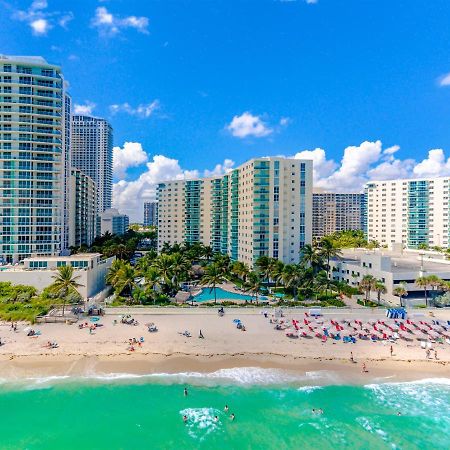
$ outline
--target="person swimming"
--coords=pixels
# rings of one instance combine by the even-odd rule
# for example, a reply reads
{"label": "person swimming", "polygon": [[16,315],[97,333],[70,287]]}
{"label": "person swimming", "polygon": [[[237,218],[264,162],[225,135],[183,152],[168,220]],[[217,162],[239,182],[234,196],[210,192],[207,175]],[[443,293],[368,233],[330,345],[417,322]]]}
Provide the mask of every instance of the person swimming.
{"label": "person swimming", "polygon": [[184,389],[184,396],[188,396],[188,391],[186,387]]}
{"label": "person swimming", "polygon": [[186,423],[187,423],[188,419],[187,415],[184,415],[183,418],[183,422]]}
{"label": "person swimming", "polygon": [[229,408],[228,405],[225,405],[224,410],[224,412],[228,412]]}
{"label": "person swimming", "polygon": [[214,418],[214,422],[218,422],[219,420],[218,416],[216,415]]}
{"label": "person swimming", "polygon": [[230,416],[230,420],[233,421],[235,420],[235,415],[233,412]]}

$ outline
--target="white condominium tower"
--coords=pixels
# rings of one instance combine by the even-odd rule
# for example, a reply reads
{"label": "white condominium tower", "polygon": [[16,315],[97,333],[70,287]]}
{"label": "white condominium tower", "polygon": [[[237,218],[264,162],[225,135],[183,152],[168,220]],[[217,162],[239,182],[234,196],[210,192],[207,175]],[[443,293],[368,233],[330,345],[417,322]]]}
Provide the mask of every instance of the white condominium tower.
{"label": "white condominium tower", "polygon": [[101,213],[107,209],[111,208],[112,192],[112,157],[113,139],[112,128],[108,122],[103,119],[80,115],[74,115],[72,119],[72,166],[77,168],[92,179],[95,183],[97,191],[97,213]]}
{"label": "white condominium tower", "polygon": [[0,248],[0,259],[5,262],[16,262],[24,258],[37,255],[58,255],[65,250],[65,246],[68,240],[66,233],[67,190],[65,186],[65,180],[70,148],[66,140],[65,119],[71,112],[64,109],[70,105],[68,97],[65,99],[63,80],[59,67],[48,63],[42,57],[0,56]]}
{"label": "white condominium tower", "polygon": [[366,232],[368,240],[376,240],[382,245],[389,245],[399,243],[408,248],[417,248],[422,244],[429,246],[449,247],[449,189],[450,177],[422,179],[404,179],[385,181],[373,181],[366,184],[367,206],[367,227]]}
{"label": "white condominium tower", "polygon": [[261,256],[265,255],[280,259],[286,263],[294,263],[299,261],[301,248],[312,241],[312,160],[273,158],[255,158],[222,176],[202,179],[171,181],[158,184],[158,246],[160,250],[165,243],[200,242],[211,247],[215,251],[229,254],[232,259],[241,261],[251,266]]}

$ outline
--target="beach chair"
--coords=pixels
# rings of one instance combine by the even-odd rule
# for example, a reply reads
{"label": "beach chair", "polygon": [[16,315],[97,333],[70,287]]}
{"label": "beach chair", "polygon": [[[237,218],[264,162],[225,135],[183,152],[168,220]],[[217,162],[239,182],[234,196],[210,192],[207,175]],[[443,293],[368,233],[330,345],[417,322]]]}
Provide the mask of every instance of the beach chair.
{"label": "beach chair", "polygon": [[[328,336],[324,335],[322,337],[322,341],[324,344],[327,340],[327,337]],[[450,344],[450,340],[448,340],[449,342]]]}

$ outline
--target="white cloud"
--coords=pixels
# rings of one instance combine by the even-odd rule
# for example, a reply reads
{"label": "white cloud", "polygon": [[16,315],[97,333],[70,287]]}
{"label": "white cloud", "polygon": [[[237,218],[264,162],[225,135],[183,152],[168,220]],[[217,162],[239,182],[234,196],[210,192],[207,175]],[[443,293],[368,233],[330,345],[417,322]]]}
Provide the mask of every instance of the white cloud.
{"label": "white cloud", "polygon": [[253,115],[249,112],[245,112],[239,116],[234,116],[231,122],[227,127],[228,131],[235,137],[241,138],[252,137],[256,137],[258,138],[270,135],[274,131],[265,123],[264,123],[260,116]]}
{"label": "white cloud", "polygon": [[438,80],[440,86],[450,86],[450,73],[447,73],[439,78],[439,82]]}
{"label": "white cloud", "polygon": [[223,163],[224,164],[217,164],[213,170],[205,170],[203,175],[206,177],[210,177],[219,176],[231,171],[235,164],[235,162],[230,159],[225,159]]}
{"label": "white cloud", "polygon": [[117,146],[113,148],[113,173],[115,177],[121,178],[125,178],[127,169],[131,167],[136,167],[148,161],[148,156],[142,147],[141,143],[133,142],[125,142],[122,148]]}
{"label": "white cloud", "polygon": [[141,33],[148,34],[148,30],[149,18],[142,16],[141,17],[133,16],[121,17],[114,15],[108,11],[106,7],[101,6],[96,8],[94,17],[91,22],[94,27],[98,29],[101,34],[106,35],[114,35],[118,33],[123,29],[132,28]]}
{"label": "white cloud", "polygon": [[400,148],[400,146],[399,145],[395,145],[384,149],[383,154],[386,155],[392,155],[397,152]]}
{"label": "white cloud", "polygon": [[50,28],[51,27],[47,19],[39,18],[41,19],[37,19],[30,22],[30,26],[33,30],[33,34],[38,35],[45,35]]}
{"label": "white cloud", "polygon": [[391,161],[386,161],[379,164],[372,169],[367,172],[368,178],[371,180],[388,180],[398,178],[407,178],[411,176],[411,172],[414,166],[415,161],[411,159],[404,160],[394,159]]}
{"label": "white cloud", "polygon": [[92,115],[94,108],[95,110],[96,104],[90,101],[86,101],[85,104],[74,104],[74,108],[73,113],[79,115],[85,115],[89,116]]}
{"label": "white cloud", "polygon": [[446,158],[443,149],[433,149],[428,152],[428,157],[423,160],[415,166],[413,170],[413,174],[418,177],[425,177],[446,176],[450,175],[450,158]]}
{"label": "white cloud", "polygon": [[147,118],[154,114],[154,112],[160,109],[160,103],[158,99],[157,99],[148,104],[141,104],[133,108],[129,103],[116,104],[110,105],[110,110],[112,114],[123,112],[132,115],[144,118]]}
{"label": "white cloud", "polygon": [[301,151],[294,155],[294,158],[299,159],[308,159],[313,160],[313,176],[314,182],[318,182],[322,179],[327,177],[331,175],[338,165],[332,160],[326,160],[326,151],[320,148],[315,148],[317,149],[311,151],[307,150]]}
{"label": "white cloud", "polygon": [[147,162],[147,170],[139,176],[139,178],[133,181],[128,181],[122,180],[113,184],[113,203],[116,208],[129,215],[132,221],[137,221],[142,220],[140,212],[142,208],[142,202],[145,200],[154,200],[156,193],[156,185],[160,182],[176,179],[181,179],[194,178],[199,176],[199,172],[195,170],[191,171],[182,169],[179,164],[178,160],[161,155],[155,155],[151,161]]}
{"label": "white cloud", "polygon": [[305,0],[307,4],[317,4],[318,2],[318,0]]}
{"label": "white cloud", "polygon": [[46,0],[34,0],[30,5],[28,9],[22,10],[14,10],[13,15],[13,19],[27,23],[31,29],[32,33],[37,36],[45,36],[48,32],[51,29],[56,25],[66,28],[67,23],[74,17],[72,12],[48,11],[48,4]]}

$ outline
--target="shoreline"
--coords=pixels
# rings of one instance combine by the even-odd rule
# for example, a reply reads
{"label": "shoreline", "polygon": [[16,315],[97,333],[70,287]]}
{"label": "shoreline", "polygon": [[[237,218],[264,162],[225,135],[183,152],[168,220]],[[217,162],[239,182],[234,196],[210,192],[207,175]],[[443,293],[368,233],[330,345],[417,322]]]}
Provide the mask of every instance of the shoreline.
{"label": "shoreline", "polygon": [[[293,384],[304,385],[357,385],[404,382],[412,382],[428,379],[450,379],[449,362],[440,361],[369,359],[364,359],[368,372],[362,373],[362,360],[355,363],[341,358],[321,357],[312,358],[308,357],[268,354],[263,355],[240,353],[236,354],[206,355],[192,355],[177,353],[166,355],[158,353],[129,354],[124,353],[112,355],[75,355],[71,354],[43,355],[1,355],[0,360],[0,378],[5,382],[18,382],[35,379],[56,378],[111,379],[142,378],[146,376],[160,376],[162,381],[172,375],[180,375],[180,383],[192,381],[199,382],[196,378],[207,378],[210,374],[220,384],[226,382],[241,384],[240,374],[248,371],[257,373],[257,377],[252,381],[254,374],[250,373],[243,384]],[[268,382],[263,379],[266,371],[269,375]],[[290,375],[285,381],[282,374]],[[277,375],[281,376],[278,383]]]}

